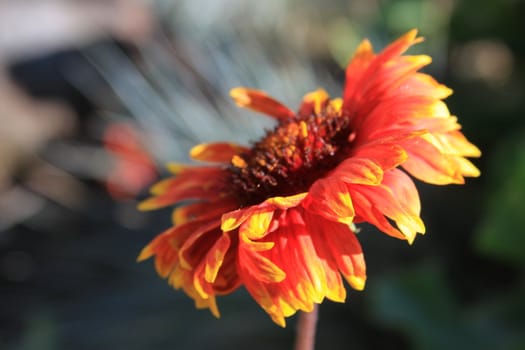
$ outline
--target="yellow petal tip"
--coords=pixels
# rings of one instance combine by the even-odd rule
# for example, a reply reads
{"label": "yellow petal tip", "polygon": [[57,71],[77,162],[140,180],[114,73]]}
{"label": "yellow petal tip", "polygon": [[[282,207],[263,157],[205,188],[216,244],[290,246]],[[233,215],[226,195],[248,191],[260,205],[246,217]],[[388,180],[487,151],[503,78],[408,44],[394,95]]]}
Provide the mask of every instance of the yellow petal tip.
{"label": "yellow petal tip", "polygon": [[364,290],[366,282],[366,278],[361,277],[357,276],[349,276],[347,280],[353,289],[360,291]]}
{"label": "yellow petal tip", "polygon": [[148,199],[139,203],[136,208],[140,211],[148,211],[156,209],[157,207],[154,203],[152,199],[154,198],[150,199]]}
{"label": "yellow petal tip", "polygon": [[141,262],[149,258],[153,255],[153,252],[150,246],[145,246],[147,247],[143,248],[136,260],[137,262]]}
{"label": "yellow petal tip", "polygon": [[251,101],[251,99],[247,93],[246,94],[246,89],[242,87],[238,87],[230,90],[230,96],[238,106],[242,106],[241,107],[249,105]]}

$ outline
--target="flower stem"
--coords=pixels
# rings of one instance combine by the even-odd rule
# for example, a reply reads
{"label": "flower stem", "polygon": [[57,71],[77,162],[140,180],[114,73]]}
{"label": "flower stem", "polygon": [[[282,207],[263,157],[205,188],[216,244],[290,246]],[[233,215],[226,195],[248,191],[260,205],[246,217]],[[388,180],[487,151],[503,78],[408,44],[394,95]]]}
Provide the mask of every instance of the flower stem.
{"label": "flower stem", "polygon": [[319,307],[318,304],[314,304],[314,308],[310,313],[300,312],[299,317],[295,343],[294,350],[313,350],[315,343],[316,328],[318,317],[318,311]]}

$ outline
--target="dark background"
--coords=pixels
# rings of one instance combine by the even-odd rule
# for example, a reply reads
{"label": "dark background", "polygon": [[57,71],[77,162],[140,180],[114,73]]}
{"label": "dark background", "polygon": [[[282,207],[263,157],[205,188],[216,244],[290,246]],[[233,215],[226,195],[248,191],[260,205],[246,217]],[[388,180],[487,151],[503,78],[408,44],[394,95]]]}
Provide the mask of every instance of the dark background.
{"label": "dark background", "polygon": [[[364,292],[349,291],[346,304],[322,303],[318,333],[317,349],[525,349],[525,123],[523,117],[525,110],[525,2],[514,0],[449,1],[425,0],[385,1],[216,1],[157,1],[150,7],[118,1],[99,1],[100,10],[85,27],[88,33],[65,40],[52,36],[60,43],[32,50],[38,43],[28,35],[24,48],[0,61],[7,84],[0,100],[3,170],[0,174],[0,348],[9,350],[38,349],[291,349],[296,318],[289,318],[287,329],[278,328],[243,290],[219,299],[221,319],[195,309],[191,300],[156,276],[151,262],[134,263],[139,251],[155,235],[170,225],[170,209],[144,214],[134,208],[147,191],[134,191],[126,199],[109,197],[105,184],[118,158],[104,150],[102,143],[104,128],[119,120],[135,125],[162,177],[166,161],[187,161],[187,151],[196,142],[231,139],[244,142],[257,138],[272,122],[236,108],[227,96],[230,88],[241,85],[263,89],[295,109],[304,93],[322,86],[337,97],[343,85],[344,67],[360,39],[369,37],[377,51],[414,26],[427,40],[410,51],[430,54],[435,62],[425,70],[455,90],[447,102],[452,113],[458,116],[465,135],[483,151],[483,157],[474,161],[483,174],[461,186],[434,186],[418,183],[427,233],[410,246],[363,225],[359,238],[368,261],[368,283]],[[35,5],[14,14],[34,26],[41,25]],[[24,31],[23,26],[3,29],[4,37]],[[69,9],[68,16],[78,16],[81,12]]]}

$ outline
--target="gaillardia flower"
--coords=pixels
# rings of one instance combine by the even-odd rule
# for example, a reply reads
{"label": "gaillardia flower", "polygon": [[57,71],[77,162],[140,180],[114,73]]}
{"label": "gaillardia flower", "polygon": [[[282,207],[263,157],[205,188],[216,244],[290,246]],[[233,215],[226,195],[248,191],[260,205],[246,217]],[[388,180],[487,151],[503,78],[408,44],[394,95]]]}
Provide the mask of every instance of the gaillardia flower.
{"label": "gaillardia flower", "polygon": [[346,295],[343,278],[356,290],[364,289],[366,277],[364,256],[355,234],[355,225],[367,221],[386,234],[412,243],[418,233],[425,233],[425,227],[420,217],[420,203],[417,190],[409,174],[422,181],[439,185],[464,183],[464,177],[477,177],[480,171],[464,157],[479,157],[481,152],[462,135],[456,117],[452,116],[443,101],[452,91],[418,70],[430,63],[431,57],[402,55],[409,47],[421,41],[412,30],[375,55],[368,40],[362,41],[346,70],[346,80],[342,98],[331,99],[322,88],[306,95],[296,112],[258,90],[237,87],[230,92],[237,105],[266,114],[276,120],[276,127],[250,147],[229,143],[213,143],[197,145],[190,152],[191,158],[208,163],[200,166],[170,165],[174,176],[157,183],[151,190],[153,196],[140,204],[140,209],[147,210],[178,204],[173,214],[174,225],[158,236],[140,252],[139,261],[155,256],[156,271],[175,288],[181,288],[195,300],[197,308],[208,308],[217,316],[216,296],[228,294],[242,285],[278,325],[285,326],[285,318],[300,310],[308,312],[325,298],[342,303]]}

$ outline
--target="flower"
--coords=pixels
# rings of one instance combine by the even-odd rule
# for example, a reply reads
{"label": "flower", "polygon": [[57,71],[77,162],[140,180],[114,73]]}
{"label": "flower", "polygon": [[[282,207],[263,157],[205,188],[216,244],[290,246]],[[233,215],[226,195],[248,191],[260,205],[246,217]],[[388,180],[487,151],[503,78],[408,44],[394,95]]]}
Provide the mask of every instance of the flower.
{"label": "flower", "polygon": [[230,92],[237,105],[274,117],[278,125],[250,147],[229,143],[213,143],[197,145],[190,152],[191,158],[211,164],[200,166],[173,164],[168,167],[175,174],[152,187],[152,197],[141,203],[140,209],[147,210],[178,204],[173,213],[174,225],[158,236],[140,252],[139,261],[155,256],[156,271],[175,288],[181,288],[195,300],[197,308],[208,308],[218,317],[216,296],[228,294],[242,285],[278,325],[285,326],[285,318],[300,310],[308,312],[325,298],[342,303],[346,295],[343,279],[354,289],[363,290],[366,281],[365,261],[357,238],[355,224],[369,222],[386,234],[412,243],[418,233],[424,234],[425,227],[420,217],[420,203],[418,193],[410,175],[425,182],[439,185],[464,183],[464,177],[479,177],[479,171],[466,157],[479,157],[481,152],[462,135],[456,117],[451,116],[443,99],[451,94],[451,90],[418,70],[431,62],[427,55],[402,55],[409,47],[422,41],[413,29],[376,55],[367,39],[361,43],[346,70],[346,80],[342,98],[331,99],[322,88],[307,94],[296,113],[258,89],[236,88]]}
{"label": "flower", "polygon": [[157,176],[157,169],[154,160],[141,141],[141,136],[136,127],[130,124],[122,122],[113,122],[104,130],[103,140],[104,148],[109,154],[113,161],[105,182],[106,188],[108,192],[114,199],[121,200],[128,200],[133,198],[142,190],[151,184]]}

